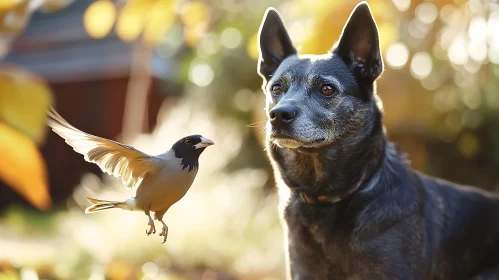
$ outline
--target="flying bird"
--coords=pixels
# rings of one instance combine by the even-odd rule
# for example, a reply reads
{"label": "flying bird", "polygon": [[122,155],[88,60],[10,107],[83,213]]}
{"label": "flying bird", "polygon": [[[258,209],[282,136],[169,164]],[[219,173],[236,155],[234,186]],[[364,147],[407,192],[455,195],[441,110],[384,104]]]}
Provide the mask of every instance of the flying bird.
{"label": "flying bird", "polygon": [[48,113],[49,117],[47,122],[54,132],[60,136],[77,152],[83,155],[86,161],[97,164],[103,172],[120,178],[123,184],[129,188],[136,187],[136,195],[124,201],[109,201],[86,197],[89,202],[94,204],[85,209],[86,214],[108,209],[117,208],[134,211],[143,211],[149,217],[147,236],[156,232],[154,221],[151,216],[151,212],[155,212],[153,217],[164,225],[160,234],[163,238],[163,243],[167,241],[168,227],[163,220],[164,215],[170,207],[184,196],[194,181],[199,168],[198,158],[207,146],[214,145],[214,142],[199,135],[191,135],[178,140],[169,151],[155,156],[149,155],[134,148],[114,141],[89,134],[74,127],[58,114],[52,107]]}

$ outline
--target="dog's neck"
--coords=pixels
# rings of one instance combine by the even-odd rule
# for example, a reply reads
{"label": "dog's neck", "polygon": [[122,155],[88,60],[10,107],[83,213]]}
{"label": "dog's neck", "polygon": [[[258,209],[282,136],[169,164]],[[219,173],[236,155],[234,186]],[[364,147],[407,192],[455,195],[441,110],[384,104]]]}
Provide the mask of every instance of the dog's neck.
{"label": "dog's neck", "polygon": [[311,196],[341,197],[359,189],[366,185],[380,167],[384,158],[387,141],[380,122],[374,125],[370,135],[355,143],[344,140],[340,140],[329,146],[321,149],[294,149],[274,147],[268,149],[276,164],[273,168],[278,168],[279,173],[285,184],[293,190]]}

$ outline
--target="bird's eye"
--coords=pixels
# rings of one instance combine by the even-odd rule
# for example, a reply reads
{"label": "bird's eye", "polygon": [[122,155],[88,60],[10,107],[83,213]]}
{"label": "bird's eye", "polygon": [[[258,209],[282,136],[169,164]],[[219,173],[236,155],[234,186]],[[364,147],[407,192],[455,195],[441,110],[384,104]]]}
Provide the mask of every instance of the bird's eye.
{"label": "bird's eye", "polygon": [[335,86],[334,88],[332,85],[323,85],[321,89],[321,93],[326,96],[330,96],[336,92]]}
{"label": "bird's eye", "polygon": [[282,90],[282,89],[281,85],[277,84],[274,84],[271,89],[271,90],[273,94],[277,95],[281,94]]}
{"label": "bird's eye", "polygon": [[185,140],[185,144],[189,144],[187,145],[191,144],[191,140],[187,139]]}

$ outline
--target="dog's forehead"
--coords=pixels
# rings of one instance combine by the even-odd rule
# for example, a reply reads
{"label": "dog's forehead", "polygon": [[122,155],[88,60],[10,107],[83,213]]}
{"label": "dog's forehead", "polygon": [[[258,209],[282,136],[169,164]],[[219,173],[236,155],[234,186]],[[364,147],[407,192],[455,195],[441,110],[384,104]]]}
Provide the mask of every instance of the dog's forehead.
{"label": "dog's forehead", "polygon": [[335,76],[346,73],[345,72],[349,70],[340,57],[330,53],[326,54],[318,55],[294,55],[287,58],[283,61],[276,71],[273,76],[277,78],[286,78],[291,81],[295,77],[306,77],[330,75]]}
{"label": "dog's forehead", "polygon": [[310,87],[317,85],[317,81],[326,81],[327,83],[331,83],[338,89],[345,92],[351,92],[356,91],[357,86],[352,72],[339,56],[331,53],[321,55],[294,55],[287,58],[282,62],[274,73],[270,81],[267,85],[271,85],[276,81],[286,84],[296,84],[307,85]]}

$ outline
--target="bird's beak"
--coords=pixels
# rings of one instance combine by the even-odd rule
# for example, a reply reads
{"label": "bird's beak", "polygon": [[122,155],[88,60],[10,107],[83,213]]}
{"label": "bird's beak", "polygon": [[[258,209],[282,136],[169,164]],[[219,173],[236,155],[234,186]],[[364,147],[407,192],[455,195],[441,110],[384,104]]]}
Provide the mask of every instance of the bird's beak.
{"label": "bird's beak", "polygon": [[204,148],[215,144],[214,143],[212,140],[202,137],[201,138],[201,143],[199,143],[193,146],[197,149],[202,148]]}

